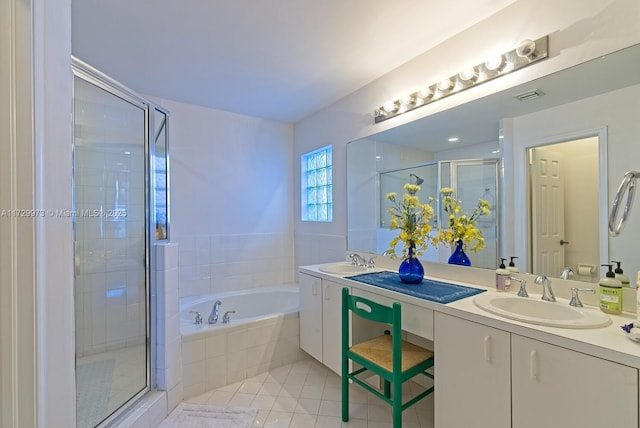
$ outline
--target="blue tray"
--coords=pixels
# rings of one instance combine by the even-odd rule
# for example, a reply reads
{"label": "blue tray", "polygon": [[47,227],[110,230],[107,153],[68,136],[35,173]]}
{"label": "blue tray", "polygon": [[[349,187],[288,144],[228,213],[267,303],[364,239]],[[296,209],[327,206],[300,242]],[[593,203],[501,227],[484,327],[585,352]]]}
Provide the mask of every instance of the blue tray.
{"label": "blue tray", "polygon": [[379,272],[362,274],[346,277],[346,278],[404,294],[443,304],[449,303],[460,299],[478,294],[486,290],[459,285],[426,279],[420,284],[406,284],[401,281],[396,272],[384,271]]}

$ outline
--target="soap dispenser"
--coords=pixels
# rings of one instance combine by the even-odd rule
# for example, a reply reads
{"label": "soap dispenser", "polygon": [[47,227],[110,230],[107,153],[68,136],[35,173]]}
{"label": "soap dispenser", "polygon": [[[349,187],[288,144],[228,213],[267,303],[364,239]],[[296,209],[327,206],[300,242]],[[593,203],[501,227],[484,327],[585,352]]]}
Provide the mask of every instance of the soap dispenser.
{"label": "soap dispenser", "polygon": [[506,258],[500,258],[501,262],[498,269],[496,271],[496,287],[497,291],[507,291],[510,287],[510,270],[506,269],[505,264]]}
{"label": "soap dispenser", "polygon": [[624,273],[621,267],[621,262],[619,261],[611,261],[611,263],[615,263],[618,265],[617,266],[614,271],[616,279],[617,279],[622,283],[622,287],[626,287],[629,288],[630,286],[630,280],[628,276],[624,275]]}
{"label": "soap dispenser", "polygon": [[622,314],[622,283],[617,279],[616,279],[612,264],[604,264],[600,266],[607,266],[609,269],[605,277],[601,278],[599,284],[599,297],[600,309],[604,312],[610,314]]}
{"label": "soap dispenser", "polygon": [[507,268],[506,268],[511,274],[515,273],[519,273],[519,269],[516,266],[514,260],[518,258],[517,256],[511,256],[510,259],[511,259],[509,264]]}

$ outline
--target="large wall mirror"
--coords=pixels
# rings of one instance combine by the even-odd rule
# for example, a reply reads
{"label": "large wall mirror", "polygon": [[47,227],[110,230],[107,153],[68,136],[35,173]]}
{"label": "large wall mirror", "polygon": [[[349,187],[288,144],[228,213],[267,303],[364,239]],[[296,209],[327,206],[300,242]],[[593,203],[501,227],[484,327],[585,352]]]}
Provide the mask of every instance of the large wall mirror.
{"label": "large wall mirror", "polygon": [[[379,253],[386,248],[392,234],[385,225],[384,194],[391,174],[399,182],[409,182],[415,175],[424,180],[421,198],[437,195],[437,188],[447,184],[437,170],[430,172],[429,165],[450,165],[460,162],[499,160],[496,187],[487,186],[488,177],[478,177],[458,185],[458,196],[474,202],[489,188],[495,205],[496,243],[482,250],[488,254],[470,254],[474,266],[495,269],[498,257],[517,256],[520,270],[559,278],[565,267],[571,268],[570,279],[596,282],[600,275],[600,264],[620,259],[626,274],[633,278],[640,267],[633,236],[640,236],[640,217],[631,220],[625,235],[617,238],[608,238],[606,230],[608,207],[618,184],[627,170],[640,170],[640,45],[628,48],[448,110],[351,142],[347,146],[348,233],[347,244],[349,251]],[[425,253],[427,260],[446,262],[449,253],[445,248]],[[556,178],[555,182],[543,181],[548,174]],[[551,195],[544,189],[554,189]]]}

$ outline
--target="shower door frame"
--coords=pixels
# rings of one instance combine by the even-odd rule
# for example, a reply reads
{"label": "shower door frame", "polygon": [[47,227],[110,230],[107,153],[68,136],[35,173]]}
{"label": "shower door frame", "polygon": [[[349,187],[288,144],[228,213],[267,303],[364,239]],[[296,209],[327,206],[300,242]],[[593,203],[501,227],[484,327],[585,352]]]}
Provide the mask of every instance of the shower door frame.
{"label": "shower door frame", "polygon": [[[151,306],[151,282],[150,255],[151,235],[150,230],[151,224],[149,220],[150,210],[150,135],[149,131],[150,121],[150,109],[156,107],[127,87],[82,61],[72,56],[72,68],[73,78],[77,77],[115,96],[140,108],[144,111],[144,195],[145,206],[144,213],[145,246],[144,259],[145,281],[145,329],[146,371],[145,375],[146,385],[137,393],[132,396],[117,409],[96,426],[100,427],[105,426],[112,422],[129,409],[131,405],[150,391],[152,379],[151,375],[154,370],[155,351],[152,347],[152,326],[152,312],[156,311]],[[76,243],[76,223],[74,219],[73,226],[73,239]],[[72,192],[73,199],[71,208],[76,209],[75,192]],[[72,176],[72,188],[75,188],[75,172]],[[75,130],[73,130],[72,141],[75,141]],[[76,298],[75,281],[74,279],[74,299]]]}

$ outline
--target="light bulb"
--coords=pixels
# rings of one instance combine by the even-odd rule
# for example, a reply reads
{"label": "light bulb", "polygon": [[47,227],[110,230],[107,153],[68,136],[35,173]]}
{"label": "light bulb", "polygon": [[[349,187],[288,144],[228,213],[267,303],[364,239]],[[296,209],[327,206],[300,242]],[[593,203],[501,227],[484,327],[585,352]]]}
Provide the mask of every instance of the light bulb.
{"label": "light bulb", "polygon": [[531,40],[523,40],[516,48],[516,54],[520,57],[525,57],[530,59],[534,59],[537,54],[535,50],[536,46],[535,42]]}
{"label": "light bulb", "polygon": [[475,81],[478,77],[478,73],[475,67],[471,67],[464,70],[459,73],[459,77],[464,81]]}
{"label": "light bulb", "polygon": [[442,90],[440,91],[445,91],[450,89],[453,87],[453,83],[451,79],[450,78],[447,78],[440,80],[437,85],[438,89]]}
{"label": "light bulb", "polygon": [[485,68],[492,71],[499,71],[503,68],[505,63],[504,59],[502,55],[497,55],[485,61]]}
{"label": "light bulb", "polygon": [[394,101],[392,100],[388,100],[384,103],[383,107],[386,112],[390,113],[396,110],[396,105]]}
{"label": "light bulb", "polygon": [[419,95],[419,97],[422,99],[426,99],[432,96],[433,95],[433,91],[430,86],[426,86],[426,85],[420,90]]}

